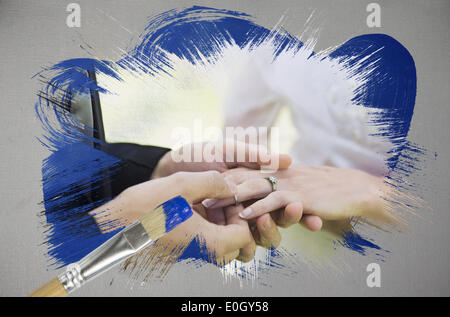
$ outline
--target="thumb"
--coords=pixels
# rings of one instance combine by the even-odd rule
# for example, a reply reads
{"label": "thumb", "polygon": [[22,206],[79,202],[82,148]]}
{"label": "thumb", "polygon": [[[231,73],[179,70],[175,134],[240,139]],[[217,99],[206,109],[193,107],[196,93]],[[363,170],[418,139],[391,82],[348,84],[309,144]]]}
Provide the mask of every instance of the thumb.
{"label": "thumb", "polygon": [[205,172],[181,172],[174,174],[174,186],[179,187],[182,196],[190,202],[193,203],[200,201],[206,198],[213,198],[220,199],[233,197],[236,192],[237,192],[236,185],[227,182],[222,174],[217,171],[207,171]]}

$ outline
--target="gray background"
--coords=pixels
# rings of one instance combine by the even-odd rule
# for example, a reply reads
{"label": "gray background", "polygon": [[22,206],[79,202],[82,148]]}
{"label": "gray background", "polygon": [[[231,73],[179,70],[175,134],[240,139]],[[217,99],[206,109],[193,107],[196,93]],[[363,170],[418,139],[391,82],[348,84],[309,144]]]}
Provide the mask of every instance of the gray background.
{"label": "gray background", "polygon": [[316,277],[305,267],[299,266],[297,274],[287,277],[275,274],[269,277],[271,287],[244,284],[242,288],[237,280],[225,282],[217,269],[208,266],[198,270],[176,266],[163,281],[156,280],[144,287],[130,284],[128,276],[114,269],[73,295],[76,296],[127,295],[137,296],[202,295],[208,296],[241,295],[303,296],[308,295],[371,295],[376,296],[399,295],[450,295],[450,200],[449,135],[450,65],[449,58],[450,0],[431,0],[377,1],[382,7],[382,28],[370,28],[366,26],[366,5],[373,1],[255,1],[75,1],[81,5],[82,28],[67,28],[65,7],[72,1],[0,1],[0,123],[2,134],[0,141],[0,199],[1,203],[0,240],[0,296],[23,296],[44,282],[55,276],[55,270],[47,269],[41,224],[36,214],[42,209],[41,163],[48,154],[35,138],[43,133],[33,110],[39,84],[30,77],[43,67],[68,58],[90,56],[78,46],[84,41],[94,47],[93,54],[101,58],[115,58],[116,47],[126,48],[132,38],[141,32],[149,16],[177,7],[190,6],[194,4],[244,11],[254,16],[258,23],[270,28],[284,15],[283,26],[293,34],[300,34],[307,18],[315,8],[315,17],[323,29],[316,48],[320,49],[341,43],[354,36],[366,33],[385,33],[394,37],[407,47],[413,56],[417,67],[418,87],[415,111],[409,136],[410,140],[426,147],[429,154],[420,171],[410,179],[420,185],[422,195],[431,209],[422,211],[423,219],[412,219],[409,231],[402,234],[381,234],[375,239],[392,252],[381,266],[381,288],[367,288],[365,267],[372,259],[352,254],[346,261],[351,265],[339,275],[323,272]]}

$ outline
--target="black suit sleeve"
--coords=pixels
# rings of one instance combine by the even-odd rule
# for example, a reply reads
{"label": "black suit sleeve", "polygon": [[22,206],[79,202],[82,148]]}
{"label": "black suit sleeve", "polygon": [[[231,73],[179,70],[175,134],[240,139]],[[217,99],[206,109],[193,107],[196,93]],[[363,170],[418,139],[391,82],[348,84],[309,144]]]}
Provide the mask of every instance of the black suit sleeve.
{"label": "black suit sleeve", "polygon": [[101,147],[103,151],[122,160],[124,162],[117,172],[111,173],[110,181],[110,191],[111,197],[115,197],[125,189],[132,186],[149,180],[161,157],[171,149],[153,146],[145,146],[129,143],[109,143]]}

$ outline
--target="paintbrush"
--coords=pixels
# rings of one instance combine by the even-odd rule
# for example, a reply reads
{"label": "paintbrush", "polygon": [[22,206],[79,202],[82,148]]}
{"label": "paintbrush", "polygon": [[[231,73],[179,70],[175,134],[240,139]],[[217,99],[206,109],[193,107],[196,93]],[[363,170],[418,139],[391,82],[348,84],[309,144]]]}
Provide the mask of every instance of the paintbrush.
{"label": "paintbrush", "polygon": [[152,244],[158,239],[192,216],[192,210],[188,202],[180,196],[178,196],[169,200],[146,214],[139,220],[128,226],[101,245],[78,262],[68,265],[65,272],[61,274],[57,277],[34,291],[28,296],[35,297],[58,297],[67,296],[68,294],[94,278],[142,250],[144,248]]}

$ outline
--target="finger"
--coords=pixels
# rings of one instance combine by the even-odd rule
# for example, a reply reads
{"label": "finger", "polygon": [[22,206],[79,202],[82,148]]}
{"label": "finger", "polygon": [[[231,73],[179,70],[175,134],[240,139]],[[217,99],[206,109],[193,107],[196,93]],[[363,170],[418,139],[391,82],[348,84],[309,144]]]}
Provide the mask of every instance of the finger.
{"label": "finger", "polygon": [[274,192],[265,198],[258,201],[244,210],[240,215],[243,219],[251,219],[259,216],[259,215],[274,211],[285,206],[284,211],[275,212],[275,223],[281,227],[288,227],[293,224],[299,222],[301,218],[302,222],[310,231],[317,231],[321,229],[322,225],[322,219],[315,215],[303,215],[303,205],[299,202],[294,201],[296,196],[289,192],[283,192]]}
{"label": "finger", "polygon": [[255,255],[256,249],[256,243],[252,237],[252,242],[248,244],[239,250],[239,254],[237,258],[240,261],[246,263],[252,261]]}
{"label": "finger", "polygon": [[251,219],[259,216],[266,213],[274,211],[278,209],[283,208],[290,203],[295,202],[295,196],[293,193],[286,191],[275,191],[270,194],[266,197],[257,201],[245,209],[239,214],[241,218],[246,219]]}
{"label": "finger", "polygon": [[218,225],[226,225],[226,220],[223,208],[218,208],[214,209],[208,210],[206,219],[211,222]]}
{"label": "finger", "polygon": [[205,198],[216,198],[221,199],[229,197],[233,197],[236,190],[235,185],[227,182],[223,176],[218,171],[207,171],[205,172],[180,172],[173,174],[176,186],[181,187],[181,195],[189,201],[191,202],[195,202]]}
{"label": "finger", "polygon": [[283,154],[279,154],[279,158],[278,156],[279,162],[279,169],[287,169],[292,163],[292,159],[289,155]]}
{"label": "finger", "polygon": [[208,214],[207,216],[206,208],[201,204],[193,204],[193,206],[192,206],[195,211],[204,218],[207,219],[208,219]]}
{"label": "finger", "polygon": [[256,250],[256,243],[254,240],[247,221],[239,217],[239,213],[244,209],[242,205],[236,206],[230,206],[224,209],[224,213],[226,218],[227,224],[234,224],[239,225],[248,230],[249,238],[249,242],[244,246],[240,250],[238,259],[243,262],[247,262],[251,261],[254,257]]}
{"label": "finger", "polygon": [[238,166],[242,166],[254,169],[258,169],[262,166],[272,166],[276,169],[280,168],[284,169],[290,166],[292,160],[290,156],[285,154],[271,154],[266,147],[260,144],[251,144],[230,139],[224,141],[224,151],[225,161],[230,168]]}
{"label": "finger", "polygon": [[323,224],[322,220],[319,216],[311,215],[304,215],[301,220],[300,223],[310,230],[313,231],[318,231],[322,228]]}
{"label": "finger", "polygon": [[[208,208],[218,208],[232,205],[252,199],[258,199],[266,196],[273,191],[272,185],[267,179],[263,178],[254,178],[249,180],[236,186],[236,191],[237,191],[236,195],[231,198],[224,199],[220,200],[206,200],[201,203],[205,206],[208,206]],[[234,199],[237,198],[237,201]]]}
{"label": "finger", "polygon": [[248,228],[237,225],[217,225],[210,222],[195,212],[192,217],[183,223],[159,240],[169,240],[164,244],[171,250],[175,250],[179,245],[180,241],[186,241],[188,245],[192,239],[196,238],[200,246],[201,253],[212,263],[216,263],[220,265],[225,264],[239,256],[239,251],[241,247],[245,246],[251,238]]}
{"label": "finger", "polygon": [[299,202],[293,202],[295,203],[290,203],[283,209],[271,213],[272,217],[273,218],[275,222],[279,227],[286,228],[290,226],[299,222],[302,217],[303,213],[303,205]]}
{"label": "finger", "polygon": [[224,266],[236,259],[239,259],[240,253],[239,249],[229,253],[220,257],[221,258],[216,257],[213,262],[217,265],[220,266]]}
{"label": "finger", "polygon": [[246,168],[238,167],[236,168],[230,169],[222,173],[227,180],[228,181],[238,185],[250,179],[258,178],[262,178],[270,176],[275,176],[275,174],[273,173],[263,173],[259,170],[254,170]]}
{"label": "finger", "polygon": [[278,247],[281,241],[281,236],[279,232],[275,223],[269,214],[264,214],[257,218],[256,222],[256,226],[260,237],[259,242],[262,247],[269,249]]}
{"label": "finger", "polygon": [[265,170],[264,171],[258,170],[253,170],[239,167],[237,168],[230,169],[222,173],[228,181],[238,185],[250,179],[257,178],[267,178],[271,176],[275,177],[279,179],[293,177],[289,175],[289,169],[285,170],[281,170],[276,172],[273,172]]}
{"label": "finger", "polygon": [[207,248],[216,259],[222,259],[226,255],[233,252],[238,251],[245,246],[250,242],[252,238],[250,233],[248,229],[240,225],[235,224],[231,224],[224,226],[219,226],[212,224],[210,226],[215,226],[214,230],[210,231],[206,236],[204,236]]}
{"label": "finger", "polygon": [[256,226],[256,222],[254,222],[254,223],[250,225],[250,229],[252,233],[253,238],[255,241],[256,245],[261,245],[261,238]]}

